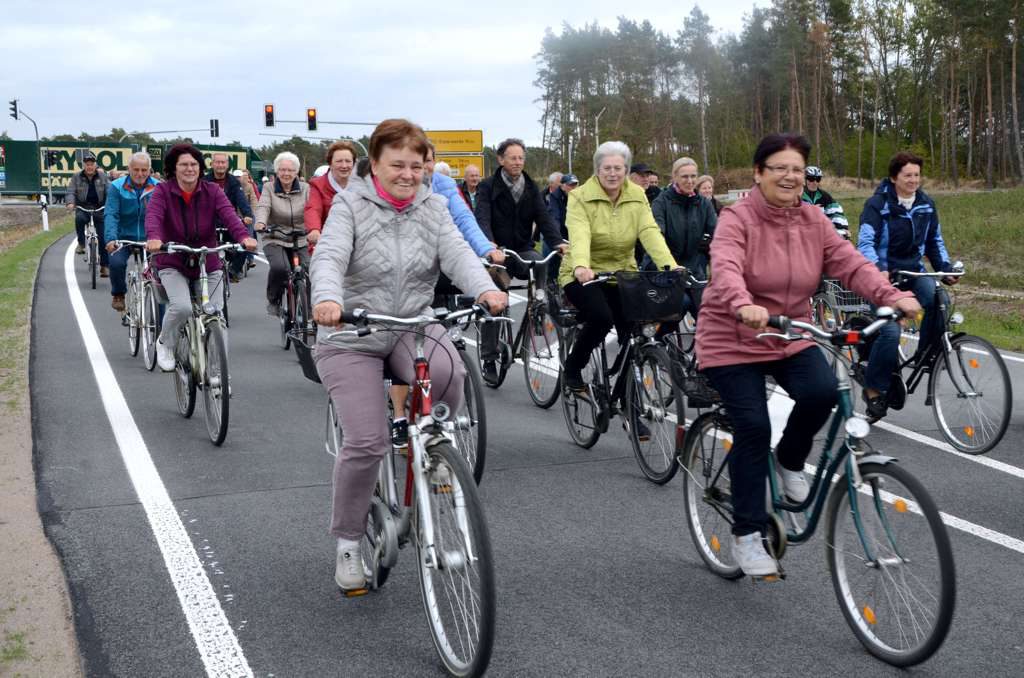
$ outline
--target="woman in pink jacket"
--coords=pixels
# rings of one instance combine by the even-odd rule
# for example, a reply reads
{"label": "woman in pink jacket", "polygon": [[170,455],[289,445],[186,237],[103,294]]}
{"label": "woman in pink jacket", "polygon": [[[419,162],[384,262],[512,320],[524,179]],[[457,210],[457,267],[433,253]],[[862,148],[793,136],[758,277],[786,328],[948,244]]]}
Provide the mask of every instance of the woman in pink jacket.
{"label": "woman in pink jacket", "polygon": [[836,400],[837,380],[820,350],[810,341],[757,340],[756,335],[766,330],[769,315],[784,315],[809,322],[810,300],[824,273],[878,305],[890,305],[909,315],[921,309],[911,293],[900,292],[848,242],[842,239],[820,209],[800,201],[810,144],[803,136],[776,133],[762,139],[753,156],[755,184],[748,197],[722,211],[712,245],[713,278],[705,292],[699,318],[696,346],[699,362],[721,396],[733,428],[734,441],[729,458],[734,510],[733,555],[745,574],[761,576],[777,573],[777,563],[765,550],[761,536],[768,519],[765,499],[771,427],[765,394],[765,377],[770,375],[796,402],[776,451],[786,495],[793,501],[804,501],[810,491],[802,470],[815,435],[828,418]]}

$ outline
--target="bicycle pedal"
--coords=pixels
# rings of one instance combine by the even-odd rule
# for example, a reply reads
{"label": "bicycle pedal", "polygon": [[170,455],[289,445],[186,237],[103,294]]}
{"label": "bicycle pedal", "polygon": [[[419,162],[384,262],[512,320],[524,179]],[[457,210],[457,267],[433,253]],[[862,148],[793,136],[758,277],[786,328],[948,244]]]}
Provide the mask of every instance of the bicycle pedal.
{"label": "bicycle pedal", "polygon": [[343,589],[339,589],[343,597],[350,598],[360,597],[368,594],[370,590],[369,587],[363,587],[361,588],[353,589],[349,590]]}
{"label": "bicycle pedal", "polygon": [[749,578],[752,584],[759,583],[777,583],[786,579],[786,575],[781,569],[778,573],[769,575],[750,576]]}

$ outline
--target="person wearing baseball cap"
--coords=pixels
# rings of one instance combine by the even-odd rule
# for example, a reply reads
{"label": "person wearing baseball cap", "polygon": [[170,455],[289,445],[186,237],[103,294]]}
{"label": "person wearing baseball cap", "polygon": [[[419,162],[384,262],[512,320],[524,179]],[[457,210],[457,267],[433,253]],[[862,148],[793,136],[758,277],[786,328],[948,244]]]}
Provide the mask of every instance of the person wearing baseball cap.
{"label": "person wearing baseball cap", "polygon": [[650,170],[649,166],[643,163],[636,163],[630,166],[629,180],[646,190],[647,186],[647,175]]}
{"label": "person wearing baseball cap", "polygon": [[[97,158],[91,150],[85,150],[82,154],[82,171],[74,174],[68,184],[65,199],[67,209],[75,211],[75,221],[78,245],[76,252],[80,254],[84,253],[85,237],[85,227],[89,220],[89,214],[74,209],[77,205],[85,209],[97,209],[105,204],[110,180],[106,173],[97,166]],[[109,262],[104,240],[104,230],[101,226],[96,229],[99,239],[100,277],[109,277]],[[102,223],[101,217],[96,223]]]}

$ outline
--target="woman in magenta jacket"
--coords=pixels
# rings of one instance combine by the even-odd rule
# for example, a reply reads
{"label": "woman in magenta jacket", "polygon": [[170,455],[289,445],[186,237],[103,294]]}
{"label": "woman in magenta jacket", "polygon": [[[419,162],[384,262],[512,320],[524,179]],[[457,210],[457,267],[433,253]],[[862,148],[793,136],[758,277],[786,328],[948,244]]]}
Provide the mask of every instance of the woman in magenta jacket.
{"label": "woman in magenta jacket", "polygon": [[755,184],[748,197],[722,211],[712,245],[713,277],[705,292],[699,318],[696,347],[699,362],[721,396],[733,428],[733,446],[728,457],[734,508],[733,555],[745,574],[762,576],[777,573],[777,563],[765,550],[761,536],[768,519],[765,502],[771,427],[765,394],[765,377],[771,375],[796,403],[776,450],[786,496],[800,503],[810,491],[802,470],[816,433],[826,421],[836,401],[837,380],[820,350],[810,341],[787,342],[756,339],[757,334],[766,330],[769,315],[784,315],[809,322],[811,298],[824,273],[878,305],[890,305],[905,313],[916,313],[920,308],[912,294],[899,291],[848,242],[842,239],[820,209],[800,201],[810,144],[803,136],[775,133],[762,139],[753,157]]}

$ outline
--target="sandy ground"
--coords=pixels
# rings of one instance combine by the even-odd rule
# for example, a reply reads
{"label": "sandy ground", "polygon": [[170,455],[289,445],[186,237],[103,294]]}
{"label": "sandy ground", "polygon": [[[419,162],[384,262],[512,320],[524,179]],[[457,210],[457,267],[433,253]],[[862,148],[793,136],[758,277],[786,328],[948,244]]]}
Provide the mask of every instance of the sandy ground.
{"label": "sandy ground", "polygon": [[32,433],[27,368],[29,327],[25,326],[22,338],[25,358],[17,368],[22,374],[14,391],[4,395],[14,403],[0,414],[0,676],[74,677],[83,675],[76,639],[70,602],[60,560],[45,535],[37,509],[35,477],[32,459]]}

